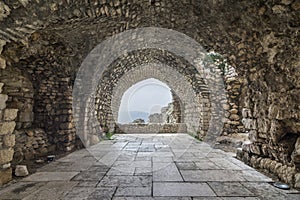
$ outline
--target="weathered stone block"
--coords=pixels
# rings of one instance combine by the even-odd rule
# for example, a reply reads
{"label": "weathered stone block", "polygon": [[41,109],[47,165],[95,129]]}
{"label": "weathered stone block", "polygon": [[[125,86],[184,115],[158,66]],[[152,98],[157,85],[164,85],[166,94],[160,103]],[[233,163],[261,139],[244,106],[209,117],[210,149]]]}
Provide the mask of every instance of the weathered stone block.
{"label": "weathered stone block", "polygon": [[295,2],[292,4],[292,8],[295,10],[300,10],[300,2],[296,2],[298,1]]}
{"label": "weathered stone block", "polygon": [[33,121],[34,113],[30,111],[22,111],[24,112],[20,112],[19,115],[19,121],[22,122],[31,122]]}
{"label": "weathered stone block", "polygon": [[247,118],[252,117],[251,110],[246,108],[243,108],[242,111],[242,116],[243,118]]}
{"label": "weathered stone block", "polygon": [[6,107],[6,102],[8,99],[8,95],[4,94],[0,94],[0,109],[5,109]]}
{"label": "weathered stone block", "polygon": [[6,41],[2,40],[1,40],[0,41],[0,55],[2,53],[3,49],[4,45],[5,47]]}
{"label": "weathered stone block", "polygon": [[90,144],[93,145],[98,144],[100,141],[99,137],[96,135],[92,135],[90,139]]}
{"label": "weathered stone block", "polygon": [[257,125],[258,131],[264,133],[268,133],[268,132],[270,129],[270,121],[267,119],[263,119],[259,118],[261,119],[257,119]]}
{"label": "weathered stone block", "polygon": [[17,116],[18,110],[19,109],[6,109],[4,112],[4,120],[9,121],[15,120]]}
{"label": "weathered stone block", "polygon": [[252,143],[253,142],[247,141],[245,141],[242,145],[242,150],[245,152],[250,152],[250,147]]}
{"label": "weathered stone block", "polygon": [[0,171],[0,186],[1,186],[7,183],[12,180],[12,170],[13,169],[10,168],[6,169],[2,171]]}
{"label": "weathered stone block", "polygon": [[294,187],[296,188],[300,188],[300,173],[296,173],[298,174],[295,174],[295,182]]}
{"label": "weathered stone block", "polygon": [[24,177],[28,175],[29,173],[27,169],[27,166],[25,165],[18,165],[16,166],[15,175],[18,177]]}
{"label": "weathered stone block", "polygon": [[241,118],[236,114],[231,114],[229,118],[232,120],[237,121]]}
{"label": "weathered stone block", "polygon": [[258,139],[258,134],[256,130],[252,130],[249,132],[249,136],[248,137],[251,142],[256,142]]}
{"label": "weathered stone block", "polygon": [[11,134],[7,135],[5,135],[3,139],[3,144],[7,147],[13,147],[15,144],[15,135]]}
{"label": "weathered stone block", "polygon": [[223,104],[223,109],[225,110],[229,110],[230,109],[230,105],[228,104]]}
{"label": "weathered stone block", "polygon": [[14,122],[0,122],[0,135],[12,134],[15,128],[16,123]]}
{"label": "weathered stone block", "polygon": [[60,125],[60,128],[64,130],[71,129],[73,128],[73,124],[71,123],[64,123]]}
{"label": "weathered stone block", "polygon": [[274,14],[280,14],[286,11],[286,8],[284,6],[280,5],[276,5],[272,7],[272,10]]}
{"label": "weathered stone block", "polygon": [[274,120],[272,120],[270,130],[271,138],[274,143],[278,143],[278,142],[285,134],[280,123],[278,121]]}
{"label": "weathered stone block", "polygon": [[232,109],[228,111],[232,114],[237,114],[238,112],[238,110],[236,109]]}
{"label": "weathered stone block", "polygon": [[0,56],[0,69],[5,69],[6,67],[6,60],[4,58]]}
{"label": "weathered stone block", "polygon": [[2,93],[2,89],[4,85],[5,84],[0,82],[0,93]]}
{"label": "weathered stone block", "polygon": [[300,163],[300,137],[299,137],[296,142],[295,144],[295,148],[292,154],[292,159],[295,164],[299,165]]}
{"label": "weathered stone block", "polygon": [[[2,170],[7,169],[11,167],[11,163],[7,163],[7,164],[2,165]],[[0,168],[0,170],[1,170],[1,169]]]}
{"label": "weathered stone block", "polygon": [[0,150],[0,163],[1,165],[4,164],[11,162],[13,158],[14,150],[12,149],[6,149],[4,150]]}
{"label": "weathered stone block", "polygon": [[257,128],[257,124],[256,120],[252,119],[244,119],[246,118],[242,119],[242,122],[246,129],[256,129]]}
{"label": "weathered stone block", "polygon": [[260,155],[261,154],[260,147],[256,144],[252,143],[251,145],[250,143],[250,152],[256,154],[256,155]]}

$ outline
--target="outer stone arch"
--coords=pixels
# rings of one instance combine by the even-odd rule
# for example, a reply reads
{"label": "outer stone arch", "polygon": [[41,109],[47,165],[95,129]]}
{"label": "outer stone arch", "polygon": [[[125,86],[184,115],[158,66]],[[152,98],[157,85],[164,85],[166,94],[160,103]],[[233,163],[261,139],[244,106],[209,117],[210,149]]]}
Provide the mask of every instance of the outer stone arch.
{"label": "outer stone arch", "polygon": [[[182,104],[181,103],[182,122],[187,124],[188,132],[194,134],[194,135],[201,130],[206,131],[208,127],[206,126],[205,121],[209,121],[209,110],[205,109],[204,108],[203,102],[209,102],[208,96],[203,96],[199,93],[197,93],[193,90],[192,86],[188,80],[181,74],[171,67],[160,63],[151,63],[134,68],[124,74],[124,76],[119,80],[117,85],[114,89],[111,103],[112,113],[115,120],[117,119],[121,101],[122,100],[122,96],[128,88],[137,83],[143,80],[150,78],[154,78],[159,80],[167,84],[175,93],[179,98]],[[207,112],[203,116],[207,117],[203,120],[202,116],[203,112]]]}
{"label": "outer stone arch", "polygon": [[77,129],[77,133],[87,147],[90,143],[90,139],[93,133],[93,129],[99,125],[95,115],[95,91],[97,90],[98,82],[102,79],[102,74],[111,63],[119,57],[130,52],[141,49],[160,49],[168,51],[183,58],[196,67],[201,77],[206,80],[212,98],[212,117],[210,122],[214,122],[214,126],[209,126],[208,133],[211,136],[221,134],[223,117],[224,112],[221,103],[225,98],[225,91],[222,77],[217,68],[210,62],[205,62],[206,58],[206,52],[195,40],[181,33],[169,29],[148,27],[126,31],[112,37],[98,45],[87,57],[80,68],[74,85],[73,96],[73,103],[74,119]]}

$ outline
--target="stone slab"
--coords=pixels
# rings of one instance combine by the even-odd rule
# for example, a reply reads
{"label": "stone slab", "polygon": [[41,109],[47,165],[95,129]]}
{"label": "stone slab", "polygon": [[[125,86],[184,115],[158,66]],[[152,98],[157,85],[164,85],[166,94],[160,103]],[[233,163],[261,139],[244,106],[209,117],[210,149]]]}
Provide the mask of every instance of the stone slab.
{"label": "stone slab", "polygon": [[291,195],[286,194],[279,189],[275,187],[268,183],[258,182],[242,182],[241,184],[247,188],[250,191],[256,194],[259,198],[259,199],[270,200],[295,200],[293,196]]}
{"label": "stone slab", "polygon": [[243,170],[242,173],[242,177],[246,179],[247,181],[254,182],[271,182],[273,181],[272,178],[270,178],[264,175],[259,172],[252,170]]}
{"label": "stone slab", "polygon": [[131,197],[146,196],[151,196],[152,191],[152,187],[150,186],[146,187],[118,187],[117,192],[116,190],[115,196]]}
{"label": "stone slab", "polygon": [[249,197],[255,196],[255,194],[251,192],[238,182],[208,182],[209,185],[214,191],[218,196],[227,197],[244,197],[251,196]]}
{"label": "stone slab", "polygon": [[44,185],[38,189],[34,191],[29,195],[23,199],[21,200],[28,200],[39,199],[48,200],[59,199],[63,196],[77,184],[76,182],[66,182],[62,181],[56,182],[49,182]]}
{"label": "stone slab", "polygon": [[154,182],[153,185],[153,196],[161,196],[172,197],[189,196],[194,197],[199,196],[203,196],[207,197],[208,196],[217,196],[209,186],[208,184],[204,183],[183,183],[185,182],[180,183],[160,182]]}
{"label": "stone slab", "polygon": [[95,190],[89,195],[88,199],[94,200],[99,199],[111,199],[116,191],[117,188],[115,187],[103,187],[99,188],[95,188],[97,189]]}
{"label": "stone slab", "polygon": [[155,182],[162,181],[183,181],[183,180],[180,173],[178,169],[174,163],[168,164],[170,163],[153,163],[153,181],[157,181]]}
{"label": "stone slab", "polygon": [[38,172],[34,174],[27,177],[23,179],[21,180],[23,181],[36,182],[40,182],[57,181],[69,181],[80,172]]}
{"label": "stone slab", "polygon": [[75,181],[99,181],[104,177],[105,173],[106,172],[102,172],[88,171],[84,171],[82,172],[81,172],[75,176],[72,180]]}
{"label": "stone slab", "polygon": [[39,188],[40,188],[46,184],[47,183],[41,182],[19,182],[15,184],[10,186],[10,187],[0,190],[0,198],[1,200],[5,200],[10,199],[8,200],[14,199],[12,200],[17,200],[25,198],[30,195],[39,190]]}
{"label": "stone slab", "polygon": [[145,186],[151,186],[152,182],[152,177],[150,176],[105,176],[100,182],[98,185],[98,187],[106,186],[104,187],[111,186],[130,186],[134,187]]}
{"label": "stone slab", "polygon": [[66,195],[61,198],[64,200],[81,200],[88,199],[90,195],[94,192],[95,192],[96,188],[94,187],[74,187],[73,189],[69,191]]}
{"label": "stone slab", "polygon": [[181,170],[181,173],[185,181],[200,182],[215,181],[224,182],[237,181],[235,182],[244,181],[246,180],[242,177],[240,172],[239,171],[225,170]]}

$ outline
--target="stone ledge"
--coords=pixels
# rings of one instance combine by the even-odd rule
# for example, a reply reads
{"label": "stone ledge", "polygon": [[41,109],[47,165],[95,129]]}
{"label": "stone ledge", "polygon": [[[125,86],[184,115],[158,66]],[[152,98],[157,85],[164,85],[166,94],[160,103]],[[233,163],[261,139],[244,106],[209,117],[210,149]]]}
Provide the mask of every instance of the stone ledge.
{"label": "stone ledge", "polygon": [[115,129],[115,133],[187,133],[187,125],[183,123],[176,123],[174,124],[118,124]]}

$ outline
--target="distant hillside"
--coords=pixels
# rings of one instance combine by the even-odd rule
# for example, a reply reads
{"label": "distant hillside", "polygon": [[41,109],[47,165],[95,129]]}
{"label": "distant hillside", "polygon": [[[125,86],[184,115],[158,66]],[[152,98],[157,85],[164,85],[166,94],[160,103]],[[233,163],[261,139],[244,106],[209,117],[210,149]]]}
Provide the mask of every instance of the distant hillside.
{"label": "distant hillside", "polygon": [[126,123],[130,123],[135,120],[138,119],[143,119],[146,123],[148,120],[148,118],[150,114],[146,112],[134,111],[130,111],[132,112],[123,112],[119,113],[119,116],[118,123],[122,123],[122,124]]}

